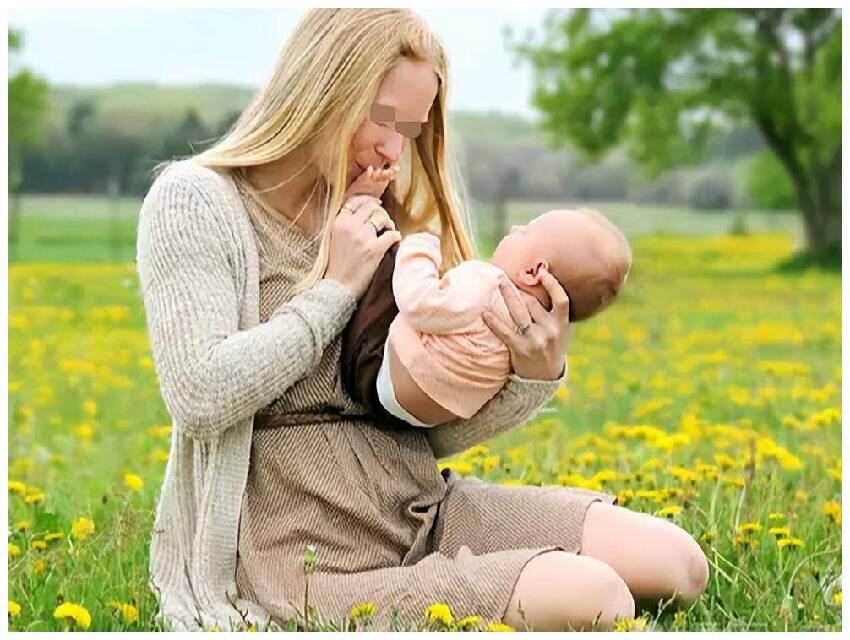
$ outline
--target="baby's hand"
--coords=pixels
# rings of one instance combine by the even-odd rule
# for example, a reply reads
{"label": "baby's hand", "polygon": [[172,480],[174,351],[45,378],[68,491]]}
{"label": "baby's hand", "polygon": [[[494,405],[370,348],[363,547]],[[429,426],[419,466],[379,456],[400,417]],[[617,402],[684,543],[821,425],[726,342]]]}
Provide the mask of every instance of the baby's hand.
{"label": "baby's hand", "polygon": [[398,165],[394,165],[386,169],[375,169],[370,165],[366,170],[356,177],[354,181],[347,189],[344,197],[344,201],[355,195],[367,195],[380,198],[391,180],[397,176],[399,169]]}

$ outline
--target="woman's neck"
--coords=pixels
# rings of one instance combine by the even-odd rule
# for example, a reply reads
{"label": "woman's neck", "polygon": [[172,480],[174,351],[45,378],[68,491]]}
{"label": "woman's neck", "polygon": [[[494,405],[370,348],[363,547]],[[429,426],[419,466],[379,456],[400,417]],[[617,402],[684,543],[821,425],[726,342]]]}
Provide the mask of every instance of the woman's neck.
{"label": "woman's neck", "polygon": [[275,188],[260,194],[266,204],[291,220],[298,217],[298,224],[304,229],[314,229],[320,222],[315,219],[320,206],[322,191],[317,182],[322,182],[323,178],[317,168],[309,162],[304,153],[294,152],[288,156],[265,164],[249,167],[247,174],[251,183],[260,191],[279,185]]}

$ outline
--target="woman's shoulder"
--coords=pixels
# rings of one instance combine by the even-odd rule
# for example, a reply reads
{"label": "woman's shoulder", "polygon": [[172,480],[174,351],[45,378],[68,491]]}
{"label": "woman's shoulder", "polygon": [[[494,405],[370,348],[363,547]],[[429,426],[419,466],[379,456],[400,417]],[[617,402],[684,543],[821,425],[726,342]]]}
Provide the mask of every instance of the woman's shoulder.
{"label": "woman's shoulder", "polygon": [[173,187],[181,187],[194,190],[202,194],[219,195],[226,192],[225,190],[230,188],[232,181],[228,173],[202,165],[195,158],[185,158],[164,163],[158,166],[154,180],[149,191],[149,195],[157,193],[165,186]]}

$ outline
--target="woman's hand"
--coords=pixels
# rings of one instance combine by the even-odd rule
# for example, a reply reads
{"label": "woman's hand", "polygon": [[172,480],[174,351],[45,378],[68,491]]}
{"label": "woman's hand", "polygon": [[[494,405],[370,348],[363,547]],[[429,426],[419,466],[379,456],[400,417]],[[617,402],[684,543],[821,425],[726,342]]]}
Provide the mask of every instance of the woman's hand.
{"label": "woman's hand", "polygon": [[[389,247],[400,240],[401,236],[386,210],[381,206],[379,196],[394,176],[393,170],[372,173],[371,167],[356,179],[347,192],[354,190],[360,195],[349,196],[334,221],[331,234],[328,265],[324,276],[338,281],[349,287],[358,299],[362,296],[371,281],[377,267]],[[387,230],[378,237],[380,229]],[[367,195],[377,191],[378,195]]]}
{"label": "woman's hand", "polygon": [[[488,310],[481,315],[484,322],[508,346],[513,372],[522,378],[541,380],[556,380],[561,376],[565,366],[565,355],[570,335],[569,312],[569,300],[565,291],[554,277],[542,267],[539,271],[541,282],[546,289],[552,302],[552,309],[548,312],[534,296],[528,296],[528,306],[508,283],[505,275],[498,286],[516,326],[511,328]],[[516,327],[527,327],[522,334]]]}

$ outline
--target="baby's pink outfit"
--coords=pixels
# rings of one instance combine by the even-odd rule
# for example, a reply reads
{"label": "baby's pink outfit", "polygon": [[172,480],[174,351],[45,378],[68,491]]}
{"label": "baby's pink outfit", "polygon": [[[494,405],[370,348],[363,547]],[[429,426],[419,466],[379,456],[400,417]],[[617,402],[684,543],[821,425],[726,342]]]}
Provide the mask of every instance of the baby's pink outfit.
{"label": "baby's pink outfit", "polygon": [[[439,237],[426,231],[409,235],[401,241],[396,257],[392,285],[399,313],[390,325],[388,337],[411,376],[424,392],[440,405],[461,418],[470,418],[506,383],[510,370],[510,354],[505,344],[490,330],[481,317],[483,310],[489,309],[508,326],[516,326],[497,287],[500,277],[505,275],[503,270],[487,262],[479,260],[466,260],[439,277],[438,269],[442,261]],[[508,286],[517,288],[507,277]]]}

